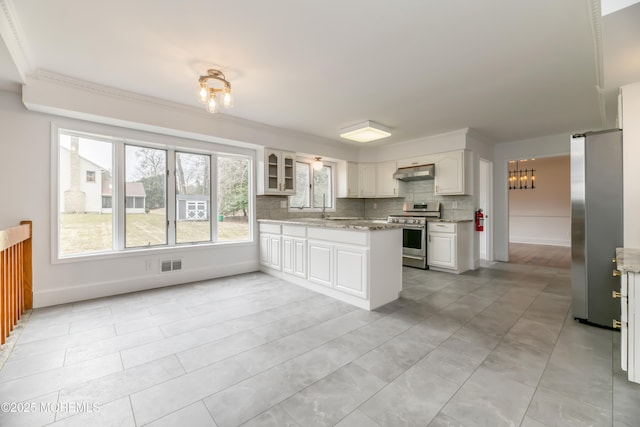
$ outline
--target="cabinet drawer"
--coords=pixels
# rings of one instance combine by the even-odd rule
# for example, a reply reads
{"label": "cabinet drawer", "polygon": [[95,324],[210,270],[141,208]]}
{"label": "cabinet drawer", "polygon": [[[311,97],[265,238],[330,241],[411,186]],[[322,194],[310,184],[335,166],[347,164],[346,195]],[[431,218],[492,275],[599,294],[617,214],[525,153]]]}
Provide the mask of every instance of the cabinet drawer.
{"label": "cabinet drawer", "polygon": [[428,225],[429,231],[437,232],[452,233],[456,233],[456,228],[457,224],[455,223],[428,222]]}
{"label": "cabinet drawer", "polygon": [[282,228],[282,234],[288,236],[298,237],[302,237],[302,238],[306,237],[306,227],[302,226],[283,225]]}
{"label": "cabinet drawer", "polygon": [[280,234],[281,232],[281,227],[279,224],[261,223],[260,222],[259,229],[261,233],[265,233]]}

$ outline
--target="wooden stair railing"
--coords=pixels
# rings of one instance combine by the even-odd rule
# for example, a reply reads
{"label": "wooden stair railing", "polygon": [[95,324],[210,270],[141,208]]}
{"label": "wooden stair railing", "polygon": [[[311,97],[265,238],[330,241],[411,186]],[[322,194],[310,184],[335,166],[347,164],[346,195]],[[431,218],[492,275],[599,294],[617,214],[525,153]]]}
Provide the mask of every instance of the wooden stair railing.
{"label": "wooden stair railing", "polygon": [[21,225],[4,230],[0,230],[0,345],[4,344],[11,331],[20,319],[24,311],[32,308],[32,221],[21,221]]}

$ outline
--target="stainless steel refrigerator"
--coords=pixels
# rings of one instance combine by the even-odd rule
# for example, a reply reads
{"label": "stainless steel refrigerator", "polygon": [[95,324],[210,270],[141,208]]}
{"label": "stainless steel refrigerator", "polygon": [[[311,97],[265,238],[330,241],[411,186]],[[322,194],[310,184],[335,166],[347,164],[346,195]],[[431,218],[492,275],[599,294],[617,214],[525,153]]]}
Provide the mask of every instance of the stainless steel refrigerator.
{"label": "stainless steel refrigerator", "polygon": [[620,291],[620,279],[613,276],[615,249],[623,246],[623,190],[622,163],[622,132],[618,129],[573,135],[571,141],[571,223],[572,265],[571,269],[573,314],[575,319],[585,323],[611,328],[614,320],[620,320],[620,301],[612,298],[612,291]]}

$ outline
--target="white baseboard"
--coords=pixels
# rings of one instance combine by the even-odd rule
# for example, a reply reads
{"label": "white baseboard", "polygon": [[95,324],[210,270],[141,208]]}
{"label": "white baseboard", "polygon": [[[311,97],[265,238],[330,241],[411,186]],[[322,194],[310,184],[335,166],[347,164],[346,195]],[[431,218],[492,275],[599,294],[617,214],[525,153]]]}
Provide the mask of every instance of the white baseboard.
{"label": "white baseboard", "polygon": [[509,243],[535,244],[540,245],[561,246],[566,247],[570,247],[571,243],[570,239],[558,239],[540,238],[524,236],[511,236],[509,239]]}
{"label": "white baseboard", "polygon": [[44,291],[34,292],[33,296],[34,308],[37,308],[80,301],[111,296],[181,284],[258,271],[260,266],[257,261],[204,267],[199,269],[179,272],[161,273],[155,275],[136,278],[128,280],[108,281]]}

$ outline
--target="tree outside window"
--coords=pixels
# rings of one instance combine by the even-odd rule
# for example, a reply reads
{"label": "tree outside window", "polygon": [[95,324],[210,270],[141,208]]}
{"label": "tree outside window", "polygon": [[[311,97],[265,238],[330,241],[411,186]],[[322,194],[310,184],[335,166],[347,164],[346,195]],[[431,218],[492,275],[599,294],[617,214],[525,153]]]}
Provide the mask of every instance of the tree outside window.
{"label": "tree outside window", "polygon": [[289,206],[292,208],[318,210],[325,208],[330,209],[334,208],[333,185],[333,169],[332,165],[324,164],[322,168],[318,170],[313,169],[311,165],[312,160],[298,160],[296,163],[296,194],[289,197]]}

